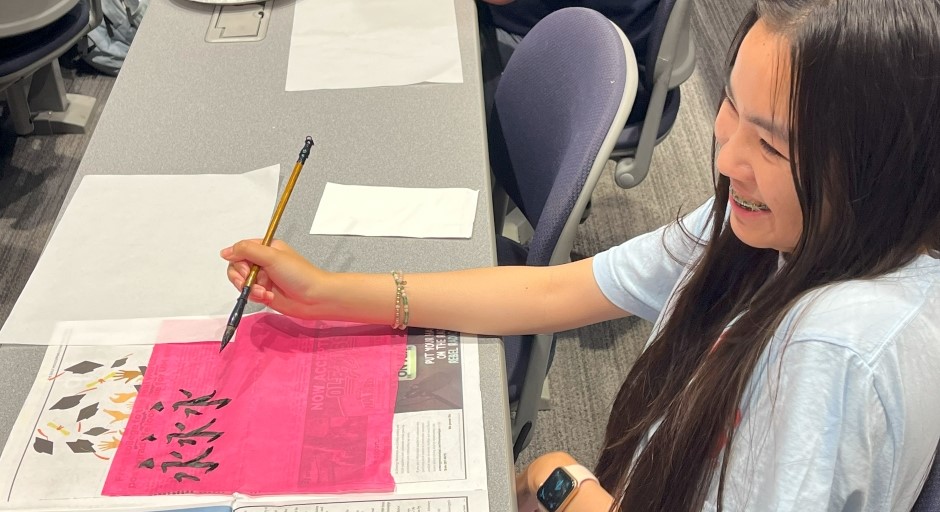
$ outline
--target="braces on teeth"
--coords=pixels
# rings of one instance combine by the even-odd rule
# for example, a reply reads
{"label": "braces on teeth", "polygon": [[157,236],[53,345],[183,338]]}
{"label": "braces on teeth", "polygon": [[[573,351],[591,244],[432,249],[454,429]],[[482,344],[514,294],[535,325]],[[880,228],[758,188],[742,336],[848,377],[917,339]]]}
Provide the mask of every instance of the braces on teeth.
{"label": "braces on teeth", "polygon": [[733,188],[730,189],[732,199],[739,205],[746,209],[753,211],[768,211],[769,209],[766,205],[762,203],[752,202],[746,200],[737,195]]}

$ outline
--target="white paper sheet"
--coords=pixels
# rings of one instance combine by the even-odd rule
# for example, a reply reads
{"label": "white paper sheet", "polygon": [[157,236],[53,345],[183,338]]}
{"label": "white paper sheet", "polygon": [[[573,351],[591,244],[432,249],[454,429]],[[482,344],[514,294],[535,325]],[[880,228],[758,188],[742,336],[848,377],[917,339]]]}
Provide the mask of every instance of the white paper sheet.
{"label": "white paper sheet", "polygon": [[50,340],[50,345],[150,345],[160,343],[173,343],[196,342],[211,340],[220,340],[226,328],[228,316],[211,316],[207,317],[152,318],[113,320],[71,321],[57,322]]}
{"label": "white paper sheet", "polygon": [[471,238],[479,191],[459,188],[408,188],[347,185],[327,183],[311,228],[310,234],[378,236],[422,238]]}
{"label": "white paper sheet", "polygon": [[0,344],[49,344],[56,324],[62,321],[132,319],[136,318],[228,315],[238,293],[225,278],[226,263],[217,255],[221,249],[241,239],[261,236],[265,231],[277,195],[279,165],[236,175],[86,176],[74,195],[0,333]]}
{"label": "white paper sheet", "polygon": [[286,91],[321,89],[340,89],[404,85],[424,82],[459,83],[463,81],[455,12],[453,0],[296,0],[286,81]]}

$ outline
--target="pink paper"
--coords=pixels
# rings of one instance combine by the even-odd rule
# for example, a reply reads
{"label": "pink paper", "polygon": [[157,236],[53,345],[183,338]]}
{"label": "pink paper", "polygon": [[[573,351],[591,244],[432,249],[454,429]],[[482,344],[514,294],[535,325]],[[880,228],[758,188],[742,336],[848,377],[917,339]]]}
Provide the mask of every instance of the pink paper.
{"label": "pink paper", "polygon": [[392,422],[398,385],[398,374],[405,357],[405,336],[387,327],[300,320],[266,313],[244,317],[232,344],[219,354],[219,342],[155,345],[144,380],[102,492],[114,496],[175,493],[254,494],[389,491],[395,488],[390,471]]}

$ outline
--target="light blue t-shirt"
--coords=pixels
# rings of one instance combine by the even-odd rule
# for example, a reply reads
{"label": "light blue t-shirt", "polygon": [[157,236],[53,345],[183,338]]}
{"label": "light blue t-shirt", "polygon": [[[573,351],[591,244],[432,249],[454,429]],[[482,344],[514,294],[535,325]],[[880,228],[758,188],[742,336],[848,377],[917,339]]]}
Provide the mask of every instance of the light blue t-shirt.
{"label": "light blue t-shirt", "polygon": [[[940,261],[936,254],[924,254],[903,268],[882,277],[825,286],[806,295],[788,312],[768,345],[748,385],[740,410],[742,417],[731,446],[721,456],[730,457],[723,502],[724,510],[787,511],[868,511],[909,510],[917,498],[940,441]],[[596,282],[609,300],[624,310],[654,322],[654,336],[669,313],[668,303],[678,284],[688,276],[688,264],[701,254],[702,246],[692,243],[675,223],[635,238],[595,256],[593,266]],[[710,230],[709,217],[712,199],[681,220],[691,234],[707,239]],[[716,474],[704,510],[716,509],[718,478]]]}

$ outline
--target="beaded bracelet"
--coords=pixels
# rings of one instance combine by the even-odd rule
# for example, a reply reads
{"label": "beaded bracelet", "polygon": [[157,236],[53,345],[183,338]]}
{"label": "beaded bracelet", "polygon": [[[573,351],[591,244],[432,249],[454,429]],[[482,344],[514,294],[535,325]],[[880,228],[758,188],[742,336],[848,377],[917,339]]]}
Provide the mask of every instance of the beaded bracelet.
{"label": "beaded bracelet", "polygon": [[395,318],[392,327],[396,329],[405,330],[408,326],[410,316],[409,311],[408,298],[405,289],[407,282],[403,280],[403,275],[401,271],[393,271],[392,276],[395,282],[396,287],[395,310]]}

